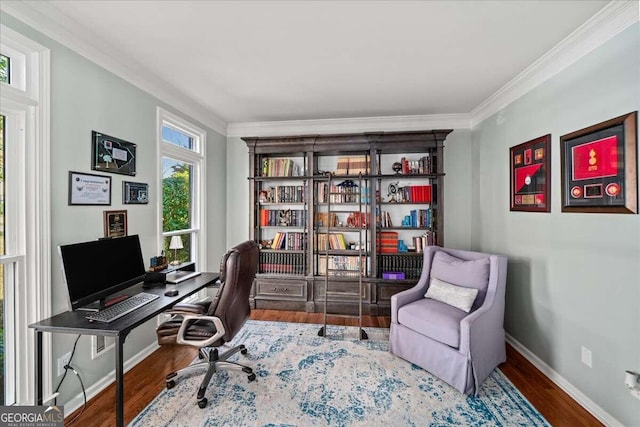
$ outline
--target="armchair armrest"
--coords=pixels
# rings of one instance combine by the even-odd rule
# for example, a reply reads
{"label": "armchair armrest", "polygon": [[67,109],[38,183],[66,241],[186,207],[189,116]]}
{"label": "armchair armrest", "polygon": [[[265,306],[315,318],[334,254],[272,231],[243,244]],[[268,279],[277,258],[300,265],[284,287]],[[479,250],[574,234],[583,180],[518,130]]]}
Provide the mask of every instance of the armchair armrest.
{"label": "armchair armrest", "polygon": [[[188,345],[198,347],[204,347],[209,346],[225,335],[225,330],[220,318],[213,316],[196,316],[186,314],[183,318],[180,328],[177,334],[176,340],[177,344]],[[190,322],[195,320],[200,321],[208,321],[213,323],[216,329],[216,334],[205,340],[189,340],[185,338],[185,333]]]}

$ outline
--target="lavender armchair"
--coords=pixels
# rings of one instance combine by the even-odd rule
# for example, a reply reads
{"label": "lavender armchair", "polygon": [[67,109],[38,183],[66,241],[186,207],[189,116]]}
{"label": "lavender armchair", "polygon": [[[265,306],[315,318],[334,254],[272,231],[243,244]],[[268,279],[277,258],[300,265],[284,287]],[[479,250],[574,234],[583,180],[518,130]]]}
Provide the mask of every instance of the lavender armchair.
{"label": "lavender armchair", "polygon": [[[425,369],[467,395],[478,394],[481,385],[495,367],[506,360],[504,323],[504,315],[507,257],[476,252],[448,249],[433,246],[425,248],[423,270],[417,285],[412,288],[391,296],[390,352]],[[478,292],[469,313],[441,301],[424,297],[433,277],[466,288],[477,288]]]}

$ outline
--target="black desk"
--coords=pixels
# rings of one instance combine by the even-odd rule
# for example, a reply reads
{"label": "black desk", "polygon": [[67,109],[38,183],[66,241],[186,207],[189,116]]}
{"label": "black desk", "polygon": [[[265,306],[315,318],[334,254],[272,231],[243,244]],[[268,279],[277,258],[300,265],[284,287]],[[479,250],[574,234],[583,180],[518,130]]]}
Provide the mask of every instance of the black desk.
{"label": "black desk", "polygon": [[[36,405],[42,405],[43,401],[42,378],[42,333],[46,332],[109,336],[115,337],[116,402],[116,426],[124,426],[124,410],[123,406],[124,392],[123,345],[128,334],[135,328],[160,314],[187,297],[212,284],[219,278],[219,274],[209,273],[202,273],[201,275],[183,282],[177,285],[170,285],[147,289],[142,289],[142,282],[119,293],[130,295],[142,292],[160,295],[159,298],[124,316],[110,323],[90,322],[84,317],[89,313],[80,311],[68,311],[30,325],[35,331],[35,350],[36,354],[35,369]],[[168,287],[179,290],[179,295],[174,297],[163,296]]]}

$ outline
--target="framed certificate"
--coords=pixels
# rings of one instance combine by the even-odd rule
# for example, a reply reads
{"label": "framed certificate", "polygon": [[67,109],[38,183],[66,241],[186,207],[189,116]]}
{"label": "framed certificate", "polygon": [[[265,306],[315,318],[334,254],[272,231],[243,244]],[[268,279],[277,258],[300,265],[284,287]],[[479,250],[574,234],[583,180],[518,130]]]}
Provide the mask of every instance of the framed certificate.
{"label": "framed certificate", "polygon": [[549,134],[510,148],[510,211],[550,212],[550,143],[551,135]]}
{"label": "framed certificate", "polygon": [[111,178],[107,176],[90,174],[70,171],[69,176],[68,205],[111,205]]}
{"label": "framed certificate", "polygon": [[638,213],[637,197],[637,112],[632,112],[565,135],[560,138],[562,190],[562,212],[617,213]]}

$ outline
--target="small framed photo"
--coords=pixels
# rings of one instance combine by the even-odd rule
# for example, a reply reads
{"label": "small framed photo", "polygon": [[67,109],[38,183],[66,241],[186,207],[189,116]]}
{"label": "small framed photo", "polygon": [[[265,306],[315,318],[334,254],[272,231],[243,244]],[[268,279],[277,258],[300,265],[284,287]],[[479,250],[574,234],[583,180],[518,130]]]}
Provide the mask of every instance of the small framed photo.
{"label": "small framed photo", "polygon": [[510,148],[510,211],[550,212],[550,143],[551,135],[548,134]]}
{"label": "small framed photo", "polygon": [[127,181],[123,181],[123,204],[148,204],[148,184],[144,183],[131,182]]}
{"label": "small framed photo", "polygon": [[104,172],[134,176],[136,175],[136,144],[119,139],[96,131],[92,131],[92,154],[91,169]]}
{"label": "small framed photo", "polygon": [[83,173],[70,171],[69,176],[68,201],[68,205],[111,205],[111,177],[107,176]]}
{"label": "small framed photo", "polygon": [[127,210],[115,210],[113,211],[104,211],[104,238],[110,238],[123,237],[128,235],[127,224]]}
{"label": "small framed photo", "polygon": [[637,111],[629,113],[562,136],[560,140],[562,191],[562,212],[611,213],[638,214],[637,173]]}

